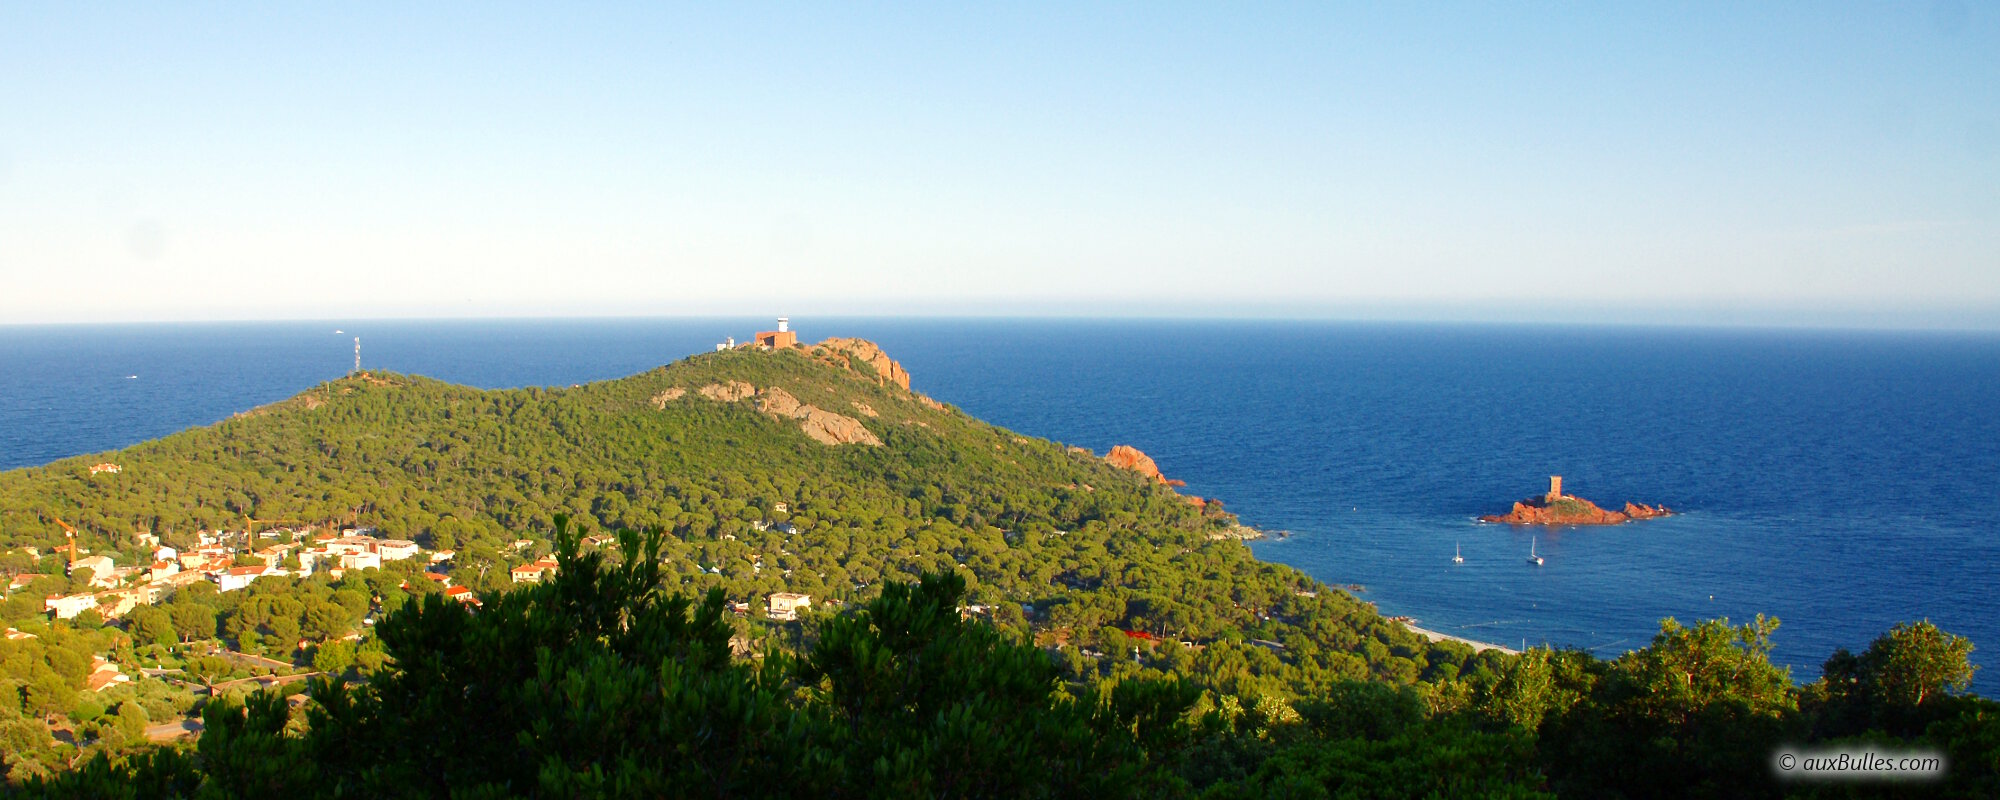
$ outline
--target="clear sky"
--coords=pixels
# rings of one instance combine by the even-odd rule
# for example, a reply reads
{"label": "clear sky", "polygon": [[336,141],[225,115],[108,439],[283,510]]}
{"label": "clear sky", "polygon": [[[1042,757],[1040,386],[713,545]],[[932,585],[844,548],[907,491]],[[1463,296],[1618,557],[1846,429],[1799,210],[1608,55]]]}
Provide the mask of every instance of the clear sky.
{"label": "clear sky", "polygon": [[2000,3],[1333,3],[784,5],[234,4],[0,4],[0,323],[309,318],[718,314],[1093,314],[2000,327]]}

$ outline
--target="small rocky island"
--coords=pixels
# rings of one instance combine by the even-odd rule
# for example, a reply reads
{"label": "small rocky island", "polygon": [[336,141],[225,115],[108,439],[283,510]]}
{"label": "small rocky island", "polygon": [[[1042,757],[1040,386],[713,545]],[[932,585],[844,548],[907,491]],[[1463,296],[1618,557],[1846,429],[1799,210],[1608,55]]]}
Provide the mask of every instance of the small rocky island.
{"label": "small rocky island", "polygon": [[1497,523],[1551,525],[1615,525],[1630,521],[1670,516],[1675,513],[1663,506],[1653,506],[1627,502],[1621,511],[1606,510],[1585,499],[1563,494],[1561,476],[1551,476],[1550,490],[1544,495],[1516,502],[1508,514],[1481,516],[1480,521]]}

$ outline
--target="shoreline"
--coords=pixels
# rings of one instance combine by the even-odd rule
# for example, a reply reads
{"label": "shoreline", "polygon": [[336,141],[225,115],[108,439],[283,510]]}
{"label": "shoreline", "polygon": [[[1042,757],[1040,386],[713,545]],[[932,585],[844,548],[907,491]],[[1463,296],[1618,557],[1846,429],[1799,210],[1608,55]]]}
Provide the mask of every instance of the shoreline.
{"label": "shoreline", "polygon": [[1425,637],[1433,642],[1450,641],[1458,642],[1472,647],[1475,653],[1487,650],[1496,650],[1511,655],[1519,655],[1521,651],[1496,644],[1448,634],[1428,629],[1409,621],[1398,621],[1406,628]]}

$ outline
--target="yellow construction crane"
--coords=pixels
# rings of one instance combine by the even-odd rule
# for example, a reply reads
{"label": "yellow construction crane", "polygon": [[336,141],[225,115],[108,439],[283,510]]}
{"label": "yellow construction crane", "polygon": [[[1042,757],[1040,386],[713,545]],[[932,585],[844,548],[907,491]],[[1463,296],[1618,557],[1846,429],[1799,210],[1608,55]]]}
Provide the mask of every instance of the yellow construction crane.
{"label": "yellow construction crane", "polygon": [[64,531],[67,539],[67,560],[64,571],[66,575],[73,570],[77,554],[76,529],[51,511],[49,515]]}

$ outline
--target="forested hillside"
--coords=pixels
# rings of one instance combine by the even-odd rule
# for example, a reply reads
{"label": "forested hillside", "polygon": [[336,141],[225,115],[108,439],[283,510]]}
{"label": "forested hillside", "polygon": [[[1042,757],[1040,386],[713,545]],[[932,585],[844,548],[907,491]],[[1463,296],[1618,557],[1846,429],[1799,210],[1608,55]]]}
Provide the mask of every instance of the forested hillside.
{"label": "forested hillside", "polygon": [[[287,401],[131,449],[0,474],[0,531],[9,546],[61,544],[54,514],[79,527],[82,547],[136,564],[131,531],[152,531],[172,545],[203,529],[238,529],[249,518],[366,525],[455,555],[450,573],[462,584],[489,591],[507,585],[506,567],[534,556],[506,546],[518,538],[545,539],[559,513],[601,530],[663,528],[668,581],[746,602],[783,590],[840,602],[870,598],[881,580],[955,571],[967,580],[969,603],[991,607],[1002,625],[1035,629],[1079,654],[1128,651],[1141,642],[1111,629],[1142,632],[1178,644],[1155,657],[1164,667],[1192,659],[1235,690],[1291,695],[1336,679],[1378,678],[1403,684],[1455,675],[1470,651],[1435,647],[1339,592],[1327,592],[1290,568],[1257,562],[1231,533],[1233,518],[1195,507],[1170,489],[1061,445],[998,429],[902,388],[841,350],[743,350],[706,354],[626,379],[563,389],[481,391],[416,377],[375,373],[334,381]],[[806,436],[798,419],[761,410],[775,387],[801,403],[857,420],[883,444],[830,444]],[[89,464],[117,462],[119,473],[90,475]],[[724,400],[746,386],[765,394]]]}

